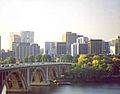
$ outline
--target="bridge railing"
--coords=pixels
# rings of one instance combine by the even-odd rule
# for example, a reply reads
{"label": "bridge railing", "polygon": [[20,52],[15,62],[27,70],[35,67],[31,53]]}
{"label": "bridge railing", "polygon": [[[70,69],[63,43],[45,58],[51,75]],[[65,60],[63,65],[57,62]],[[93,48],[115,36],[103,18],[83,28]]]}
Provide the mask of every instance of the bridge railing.
{"label": "bridge railing", "polygon": [[44,65],[62,65],[60,64],[67,65],[65,64],[69,65],[68,64],[70,65],[74,63],[66,62],[56,62],[58,63],[54,62],[38,62],[36,63],[29,63],[15,64],[0,64],[0,70],[14,68],[27,67],[37,66]]}

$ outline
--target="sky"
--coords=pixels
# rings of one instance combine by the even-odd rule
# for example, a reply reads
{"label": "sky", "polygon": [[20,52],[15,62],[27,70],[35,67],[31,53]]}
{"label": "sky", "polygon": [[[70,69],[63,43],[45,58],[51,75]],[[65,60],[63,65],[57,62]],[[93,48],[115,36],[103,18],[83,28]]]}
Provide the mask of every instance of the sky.
{"label": "sky", "polygon": [[2,44],[2,49],[9,49],[9,46],[10,32],[32,31],[34,31],[35,37],[35,43],[38,43],[42,48],[43,46],[45,41],[62,41],[62,34],[65,32],[69,31],[92,38],[97,38],[105,40],[108,40],[117,36],[120,35],[120,0],[0,0],[0,33]]}

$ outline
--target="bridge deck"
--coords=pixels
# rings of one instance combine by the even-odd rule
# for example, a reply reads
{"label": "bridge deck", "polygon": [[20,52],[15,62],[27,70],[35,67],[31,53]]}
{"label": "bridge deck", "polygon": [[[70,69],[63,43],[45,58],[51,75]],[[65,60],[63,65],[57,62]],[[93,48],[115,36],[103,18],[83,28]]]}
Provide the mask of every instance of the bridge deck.
{"label": "bridge deck", "polygon": [[39,62],[37,63],[30,63],[16,64],[0,64],[0,70],[4,70],[11,69],[21,68],[34,67],[44,66],[48,66],[57,65],[55,66],[60,65],[70,65],[74,63],[66,62],[62,62],[58,63],[54,62]]}

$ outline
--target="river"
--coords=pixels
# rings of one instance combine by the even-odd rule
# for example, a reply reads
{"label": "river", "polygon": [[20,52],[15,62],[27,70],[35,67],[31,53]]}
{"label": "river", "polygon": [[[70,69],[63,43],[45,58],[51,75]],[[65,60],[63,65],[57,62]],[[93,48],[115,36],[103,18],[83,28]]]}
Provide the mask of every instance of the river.
{"label": "river", "polygon": [[[71,85],[55,86],[36,86],[32,87],[32,92],[30,93],[26,93],[29,94],[120,94],[120,84],[110,84],[106,83],[108,84],[80,84],[74,85],[76,84]],[[25,94],[23,93],[6,93],[9,94]]]}

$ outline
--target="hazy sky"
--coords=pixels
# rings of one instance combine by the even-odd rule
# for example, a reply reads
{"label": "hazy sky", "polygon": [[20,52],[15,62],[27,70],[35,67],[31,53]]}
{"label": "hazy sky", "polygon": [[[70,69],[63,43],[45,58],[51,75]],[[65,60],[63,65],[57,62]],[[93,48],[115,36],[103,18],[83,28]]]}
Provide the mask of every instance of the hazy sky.
{"label": "hazy sky", "polygon": [[120,0],[0,0],[0,34],[2,37],[2,48],[7,49],[9,48],[9,33],[12,32],[17,32],[25,30],[34,31],[35,35],[35,42],[43,46],[43,42],[48,41],[61,41],[62,39],[62,33],[68,31],[70,31],[78,33],[78,34],[87,36],[91,38],[101,38],[107,40],[114,37],[118,35],[120,35]]}

